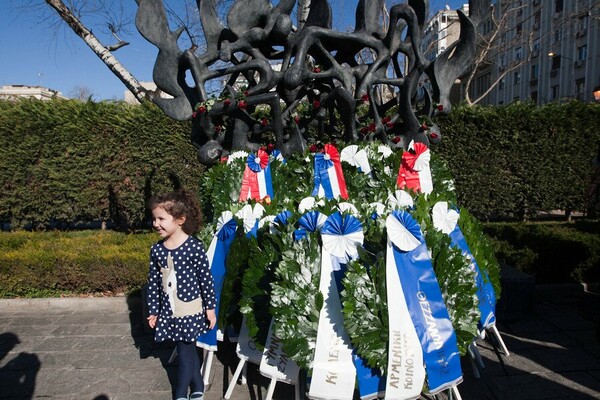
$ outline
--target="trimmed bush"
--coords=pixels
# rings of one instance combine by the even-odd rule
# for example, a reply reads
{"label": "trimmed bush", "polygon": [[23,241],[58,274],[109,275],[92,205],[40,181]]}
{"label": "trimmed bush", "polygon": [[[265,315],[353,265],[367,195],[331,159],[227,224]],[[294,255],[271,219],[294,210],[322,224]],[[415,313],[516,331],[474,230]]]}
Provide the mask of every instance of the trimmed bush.
{"label": "trimmed bush", "polygon": [[562,104],[553,103],[540,107],[527,103],[516,102],[504,107],[458,107],[448,116],[437,119],[444,136],[440,146],[434,149],[448,164],[454,175],[460,205],[482,220],[517,219],[522,220],[536,217],[539,213],[554,210],[575,211],[586,211],[589,202],[590,188],[594,169],[592,162],[600,146],[600,104],[570,101]]}
{"label": "trimmed bush", "polygon": [[151,194],[172,189],[181,185],[197,191],[203,167],[197,162],[196,152],[189,139],[190,122],[177,122],[168,118],[156,107],[149,103],[141,106],[134,106],[121,102],[82,102],[70,100],[43,101],[26,99],[18,102],[0,101],[0,221],[10,222],[13,228],[30,227],[71,227],[74,223],[106,222],[115,227],[127,228],[143,225],[148,217],[145,207],[146,201]]}
{"label": "trimmed bush", "polygon": [[55,296],[65,293],[69,294],[107,292],[111,294],[139,289],[147,278],[150,245],[159,239],[156,234],[128,234],[109,231],[47,232],[21,232],[0,233],[0,297],[40,297]]}
{"label": "trimmed bush", "polygon": [[537,283],[600,282],[600,222],[582,221],[577,221],[573,223],[490,223],[485,225],[485,231],[493,240],[496,247],[496,255],[499,260],[535,276]]}

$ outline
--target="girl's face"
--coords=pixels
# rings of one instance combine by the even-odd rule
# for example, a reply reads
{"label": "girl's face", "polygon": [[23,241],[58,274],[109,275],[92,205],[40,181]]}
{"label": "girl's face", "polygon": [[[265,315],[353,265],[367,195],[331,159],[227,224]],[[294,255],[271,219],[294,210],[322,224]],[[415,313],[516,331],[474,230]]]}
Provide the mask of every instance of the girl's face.
{"label": "girl's face", "polygon": [[162,238],[168,238],[175,233],[181,230],[181,227],[185,220],[185,217],[181,217],[176,219],[171,215],[162,207],[158,206],[152,210],[153,222],[153,227]]}

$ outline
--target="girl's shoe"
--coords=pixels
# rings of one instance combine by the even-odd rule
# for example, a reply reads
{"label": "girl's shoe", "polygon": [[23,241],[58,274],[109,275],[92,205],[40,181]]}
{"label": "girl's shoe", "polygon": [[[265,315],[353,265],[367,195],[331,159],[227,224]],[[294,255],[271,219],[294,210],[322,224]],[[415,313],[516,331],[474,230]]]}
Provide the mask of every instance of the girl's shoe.
{"label": "girl's shoe", "polygon": [[195,392],[190,395],[190,400],[202,400],[204,399],[204,395],[203,392]]}

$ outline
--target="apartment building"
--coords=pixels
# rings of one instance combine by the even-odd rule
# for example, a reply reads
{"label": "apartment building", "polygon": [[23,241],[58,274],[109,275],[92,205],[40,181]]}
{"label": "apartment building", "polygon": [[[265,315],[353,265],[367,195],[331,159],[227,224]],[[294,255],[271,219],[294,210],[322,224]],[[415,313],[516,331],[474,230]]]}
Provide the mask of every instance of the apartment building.
{"label": "apartment building", "polygon": [[[485,41],[494,38],[483,63],[478,66],[477,72],[468,89],[471,100],[481,99],[478,104],[502,105],[517,101],[533,101],[539,105],[566,98],[573,98],[585,101],[595,101],[594,93],[600,89],[600,0],[494,0],[494,16],[478,26],[479,34],[484,38],[479,49],[485,48]],[[467,88],[463,77],[463,91]]]}
{"label": "apartment building", "polygon": [[41,100],[49,100],[55,98],[66,99],[61,92],[41,86],[19,85],[5,85],[0,87],[0,99],[9,100],[16,100],[20,98],[35,98]]}

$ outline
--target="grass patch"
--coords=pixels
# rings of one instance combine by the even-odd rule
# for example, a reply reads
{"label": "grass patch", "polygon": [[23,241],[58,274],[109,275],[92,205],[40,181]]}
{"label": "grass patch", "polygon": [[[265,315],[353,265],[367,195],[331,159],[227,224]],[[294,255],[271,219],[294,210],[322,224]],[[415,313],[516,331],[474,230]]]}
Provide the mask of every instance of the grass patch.
{"label": "grass patch", "polygon": [[127,293],[138,288],[145,282],[147,277],[149,248],[158,238],[155,234],[130,234],[108,231],[83,231],[63,232],[56,231],[52,232],[0,232],[0,297],[53,297],[68,294],[113,293]]}

